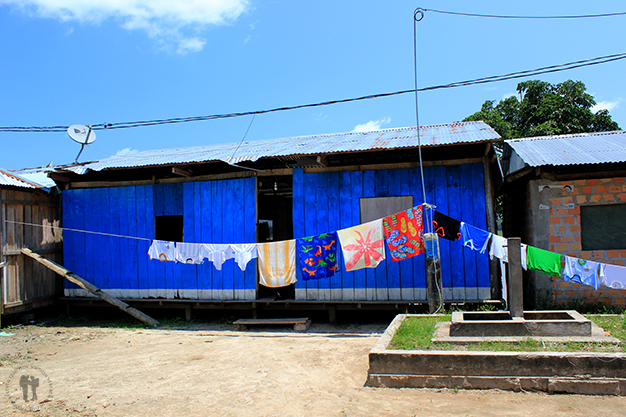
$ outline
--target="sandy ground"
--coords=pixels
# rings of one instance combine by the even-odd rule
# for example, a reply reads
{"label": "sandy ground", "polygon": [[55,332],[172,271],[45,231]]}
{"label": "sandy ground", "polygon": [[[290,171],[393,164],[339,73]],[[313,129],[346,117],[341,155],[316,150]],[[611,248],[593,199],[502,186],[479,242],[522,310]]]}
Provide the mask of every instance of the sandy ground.
{"label": "sandy ground", "polygon": [[[252,328],[246,331],[234,331],[232,325],[196,325],[183,329],[126,330],[96,327],[45,327],[29,326],[13,329],[14,337],[0,337],[0,415],[109,416],[232,416],[367,416],[371,415],[410,416],[626,416],[626,398],[505,392],[496,390],[482,391],[372,388],[364,386],[367,375],[369,350],[386,327],[383,323],[358,326],[315,324],[305,333],[298,333],[286,327],[270,328]],[[22,394],[14,389],[21,373],[39,375],[38,401],[25,403]],[[30,413],[23,410],[36,404],[40,411]],[[52,390],[52,398],[45,392],[48,385]],[[11,403],[7,396],[7,389],[16,403]]]}

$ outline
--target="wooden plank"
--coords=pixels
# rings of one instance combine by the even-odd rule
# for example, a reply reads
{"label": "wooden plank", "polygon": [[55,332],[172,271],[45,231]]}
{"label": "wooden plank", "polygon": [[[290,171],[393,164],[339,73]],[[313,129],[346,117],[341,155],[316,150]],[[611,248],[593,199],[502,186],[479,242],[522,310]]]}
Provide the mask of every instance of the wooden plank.
{"label": "wooden plank", "polygon": [[[245,243],[245,208],[244,204],[245,198],[245,185],[244,180],[232,180],[233,184],[232,192],[233,196],[232,206],[233,216],[232,239],[233,243]],[[243,299],[245,286],[245,272],[241,270],[240,266],[233,261],[233,282],[232,286],[234,291],[232,299]]]}
{"label": "wooden plank", "polygon": [[[412,169],[410,175],[410,191],[414,197],[414,201],[420,202],[420,204],[426,203],[434,203],[434,182],[433,173],[430,168],[424,168],[424,187],[422,189],[422,175],[420,169]],[[425,301],[427,284],[426,279],[426,254],[412,258],[413,278],[413,300]],[[431,231],[432,233],[432,212],[423,205],[423,215],[424,229],[425,233]],[[424,190],[425,188],[426,192],[426,202],[424,202]]]}
{"label": "wooden plank", "polygon": [[[200,243],[195,234],[195,225],[196,221],[195,212],[195,202],[194,183],[183,183],[183,241],[190,243]],[[198,299],[198,286],[197,275],[198,267],[194,264],[180,264],[178,276],[180,281],[180,288],[184,294],[184,298]]]}
{"label": "wooden plank", "polygon": [[[367,300],[377,300],[376,283],[376,270],[371,268],[364,268],[365,276],[365,293]],[[375,171],[363,171],[363,178],[362,182],[363,190],[360,197],[376,197],[375,176]],[[360,214],[360,205],[356,212]]]}
{"label": "wooden plank", "polygon": [[[201,230],[201,243],[213,243],[211,226],[212,222],[212,182],[207,181],[200,184],[201,201],[201,210],[200,214]],[[199,267],[200,271],[198,281],[200,290],[199,295],[201,299],[213,299],[212,282],[213,273],[215,270],[213,263],[207,261]]]}
{"label": "wooden plank", "polygon": [[[303,179],[304,189],[304,208],[305,214],[303,222],[304,224],[304,237],[311,236],[317,233],[318,228],[317,193],[317,175],[313,174],[306,174]],[[306,289],[306,300],[320,300],[321,298],[317,280],[303,281]],[[298,274],[298,280],[302,280],[301,271]]]}
{"label": "wooden plank", "polygon": [[[460,202],[463,219],[467,224],[474,225],[476,214],[473,205],[473,197],[474,193],[473,186],[471,166],[467,164],[460,166],[460,187],[461,193]],[[467,247],[463,247],[463,265],[464,279],[465,295],[467,299],[474,300],[478,299],[476,268],[476,261],[478,256],[488,256],[485,254],[481,254]]]}
{"label": "wooden plank", "polygon": [[[103,254],[111,259],[111,263],[112,269],[110,274],[103,283],[101,288],[110,289],[124,289],[125,287],[122,282],[125,278],[127,270],[126,262],[122,260],[122,256],[123,252],[122,247],[123,243],[122,239],[111,237],[109,248],[106,248]],[[122,187],[118,187],[109,189],[109,210],[110,214],[109,227],[110,233],[118,235],[122,234],[122,227],[127,222],[121,218],[124,216],[121,210],[123,205],[123,192]]]}
{"label": "wooden plank", "polygon": [[[327,173],[328,183],[328,200],[329,204],[328,213],[328,219],[327,232],[334,232],[341,228],[340,209],[340,173]],[[341,276],[336,274],[334,276],[324,279],[328,282],[328,286],[330,290],[330,299],[339,301],[343,299],[343,292]],[[338,249],[340,248],[338,240],[336,243]]]}
{"label": "wooden plank", "polygon": [[[450,265],[451,261],[450,251],[452,242],[448,240],[439,238],[439,242],[441,255],[441,260],[440,264],[442,276],[443,292],[443,296],[445,300],[451,299],[452,292],[451,269]],[[447,194],[447,188],[446,167],[433,167],[435,190],[436,210],[444,214],[448,214],[449,210],[449,202]]]}
{"label": "wooden plank", "polygon": [[[385,259],[377,268],[371,270],[375,273],[375,284],[376,286],[375,299],[379,301],[389,300],[389,287],[388,274],[387,270],[389,267],[394,268],[394,266],[387,264],[393,262],[389,259]],[[374,171],[374,177],[375,197],[389,197],[389,192],[388,179],[390,170],[380,170],[378,171]]]}
{"label": "wooden plank", "polygon": [[[166,295],[165,286],[165,269],[164,262],[148,259],[148,285],[149,289],[148,294],[149,297],[162,297]],[[153,207],[154,191],[151,185],[145,187],[145,213],[147,233],[146,237],[152,239],[155,237],[155,223]]]}
{"label": "wooden plank", "polygon": [[89,282],[79,276],[72,273],[68,270],[57,264],[49,260],[44,258],[27,248],[22,248],[22,253],[41,263],[52,270],[63,276],[77,285],[102,299],[107,302],[119,308],[139,320],[154,326],[158,325],[158,321],[101,290]]}
{"label": "wooden plank", "polygon": [[[235,184],[237,180],[219,181],[222,188],[223,201],[221,217],[223,226],[222,233],[222,243],[235,243],[234,236],[234,227],[240,228],[241,224],[237,221],[240,219],[241,214],[233,210],[234,206],[234,202],[237,197],[235,195]],[[233,259],[226,261],[222,267],[223,272],[222,279],[222,287],[221,295],[222,299],[234,299],[234,285],[235,263]]]}
{"label": "wooden plank", "polygon": [[[41,276],[37,276],[33,274],[33,262],[24,262],[23,277],[25,282],[26,294],[27,294],[24,300],[32,299],[42,297],[45,293],[45,289],[43,283],[41,282]],[[24,226],[22,229],[24,234],[23,239],[24,245],[28,247],[35,247],[33,239],[33,232],[34,226]],[[32,206],[28,204],[24,206],[24,223],[33,223],[32,212]],[[49,244],[54,246],[54,243]]]}
{"label": "wooden plank", "polygon": [[[149,269],[148,267],[149,257],[147,253],[151,242],[149,241],[141,240],[137,242],[137,280],[138,298],[148,297],[150,288],[148,274]],[[146,214],[146,186],[137,186],[135,189],[135,197],[136,235],[142,238],[149,238],[147,223],[151,220]]]}
{"label": "wooden plank", "polygon": [[[128,283],[127,287],[130,293],[133,297],[138,298],[140,294],[139,289],[139,269],[138,265],[139,253],[139,240],[135,239],[127,238],[126,243],[127,251],[125,255],[129,257],[128,278]],[[137,198],[136,191],[136,187],[126,187],[125,200],[126,210],[128,223],[125,235],[131,237],[138,237],[138,218],[136,204]]]}
{"label": "wooden plank", "polygon": [[[452,295],[454,300],[465,300],[464,264],[463,263],[463,247],[461,241],[455,241],[450,246],[450,253],[451,259],[450,266],[450,270],[452,286]],[[463,213],[461,210],[462,205],[461,201],[460,178],[460,170],[458,166],[450,166],[446,168],[449,215],[458,220],[463,221]]]}
{"label": "wooden plank", "polygon": [[[293,235],[294,238],[300,238],[305,237],[305,223],[306,219],[305,214],[305,199],[304,178],[303,169],[294,169],[292,179],[292,213]],[[301,300],[306,299],[306,285],[304,281],[299,279],[294,285],[296,294],[295,295],[297,300]]]}
{"label": "wooden plank", "polygon": [[310,319],[306,317],[301,318],[279,318],[257,319],[239,319],[233,322],[233,324],[287,324],[306,323],[306,321]]}
{"label": "wooden plank", "polygon": [[[351,213],[352,217],[351,226],[359,225],[361,223],[360,218],[360,199],[364,193],[363,176],[364,178],[363,172],[360,171],[356,172],[350,172],[351,208]],[[354,297],[355,300],[367,300],[367,279],[365,270],[361,269],[353,272],[344,272],[347,274],[351,274],[353,278],[355,292]],[[344,263],[341,267],[345,267],[345,258]]]}
{"label": "wooden plank", "polygon": [[[349,172],[345,171],[339,173],[339,179],[340,183],[339,190],[339,218],[340,222],[338,230],[348,228],[352,226],[352,207],[351,184],[351,177]],[[337,241],[338,255],[338,260],[339,272],[332,279],[340,280],[342,291],[342,300],[354,300],[354,273],[345,271],[345,266],[342,255],[340,243]]]}
{"label": "wooden plank", "polygon": [[[317,220],[317,226],[315,230],[312,234],[318,235],[325,232],[330,231],[329,224],[329,218],[330,214],[329,205],[330,194],[329,181],[329,173],[321,173],[319,174],[312,174],[315,179],[316,201],[317,201],[315,213]],[[330,291],[329,278],[323,278],[325,279],[313,280],[317,282],[319,294],[319,299],[327,301],[331,300]]]}
{"label": "wooden plank", "polygon": [[[223,241],[222,206],[224,202],[223,197],[223,190],[219,181],[215,181],[211,183],[212,206],[211,223],[212,243],[229,243]],[[223,287],[223,270],[213,269],[212,290],[212,299],[221,299],[222,297],[221,291]]]}
{"label": "wooden plank", "polygon": [[[257,217],[256,178],[248,178],[242,180],[243,184],[244,200],[244,243],[257,243],[256,231]],[[247,265],[244,274],[244,287],[247,300],[252,300],[257,298],[257,284],[258,280],[257,273],[257,259],[252,259]]]}
{"label": "wooden plank", "polygon": [[[484,179],[483,167],[479,164],[471,164],[473,187],[474,192],[473,199],[473,206],[475,214],[475,226],[484,230],[487,230],[487,216],[482,213],[486,213]],[[489,261],[487,256],[479,256],[477,259],[477,286],[490,288],[490,280]]]}

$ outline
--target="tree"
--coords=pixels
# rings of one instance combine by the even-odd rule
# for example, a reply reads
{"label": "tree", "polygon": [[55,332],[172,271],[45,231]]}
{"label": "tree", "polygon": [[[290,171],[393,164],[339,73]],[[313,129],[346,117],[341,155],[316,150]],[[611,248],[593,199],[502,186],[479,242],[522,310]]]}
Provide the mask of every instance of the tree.
{"label": "tree", "polygon": [[464,119],[464,121],[484,121],[497,131],[504,139],[589,132],[611,131],[620,129],[617,123],[613,121],[607,110],[601,110],[595,113],[590,110],[596,103],[593,97],[587,92],[583,82],[570,80],[554,85],[537,79],[518,83],[517,88],[521,101],[517,97],[512,96],[502,100],[494,105],[495,101],[487,100],[482,106],[480,111]]}

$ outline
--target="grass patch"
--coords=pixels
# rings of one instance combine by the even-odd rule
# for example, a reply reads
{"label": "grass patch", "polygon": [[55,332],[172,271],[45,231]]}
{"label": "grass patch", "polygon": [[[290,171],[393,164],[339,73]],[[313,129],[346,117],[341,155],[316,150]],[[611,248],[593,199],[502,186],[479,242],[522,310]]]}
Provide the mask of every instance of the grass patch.
{"label": "grass patch", "polygon": [[531,338],[525,338],[517,342],[485,341],[476,343],[458,344],[439,342],[432,342],[437,322],[448,321],[452,318],[448,315],[429,317],[409,317],[403,321],[389,345],[389,349],[402,350],[448,350],[471,351],[531,351],[588,352],[626,352],[626,312],[621,314],[605,315],[590,314],[585,316],[591,320],[611,335],[621,341],[620,345],[605,343],[557,342],[545,342]]}

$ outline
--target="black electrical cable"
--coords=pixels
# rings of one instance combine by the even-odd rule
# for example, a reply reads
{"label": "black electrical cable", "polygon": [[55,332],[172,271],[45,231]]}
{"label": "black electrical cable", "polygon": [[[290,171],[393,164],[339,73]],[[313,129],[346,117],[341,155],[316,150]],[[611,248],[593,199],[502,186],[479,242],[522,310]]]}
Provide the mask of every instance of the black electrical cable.
{"label": "black electrical cable", "polygon": [[[354,98],[343,99],[293,106],[288,106],[264,110],[212,115],[127,122],[92,124],[92,130],[119,129],[180,123],[230,118],[306,108],[316,107],[387,97],[415,92],[416,88],[394,92],[368,95]],[[567,63],[493,76],[486,77],[417,89],[417,91],[429,91],[496,82],[563,71],[621,60],[626,58],[626,52]],[[25,132],[34,133],[65,132],[68,126],[51,126],[45,127],[32,126],[28,127],[0,127],[0,132]]]}
{"label": "black electrical cable", "polygon": [[[423,18],[423,12],[429,12],[452,15],[470,17],[492,18],[507,19],[573,19],[590,18],[613,17],[626,15],[626,12],[620,12],[600,14],[578,15],[566,15],[544,16],[534,16],[512,15],[496,15],[482,14],[458,12],[445,11],[432,9],[418,8],[415,13],[421,13],[421,17]],[[416,20],[421,20],[421,18]]]}

